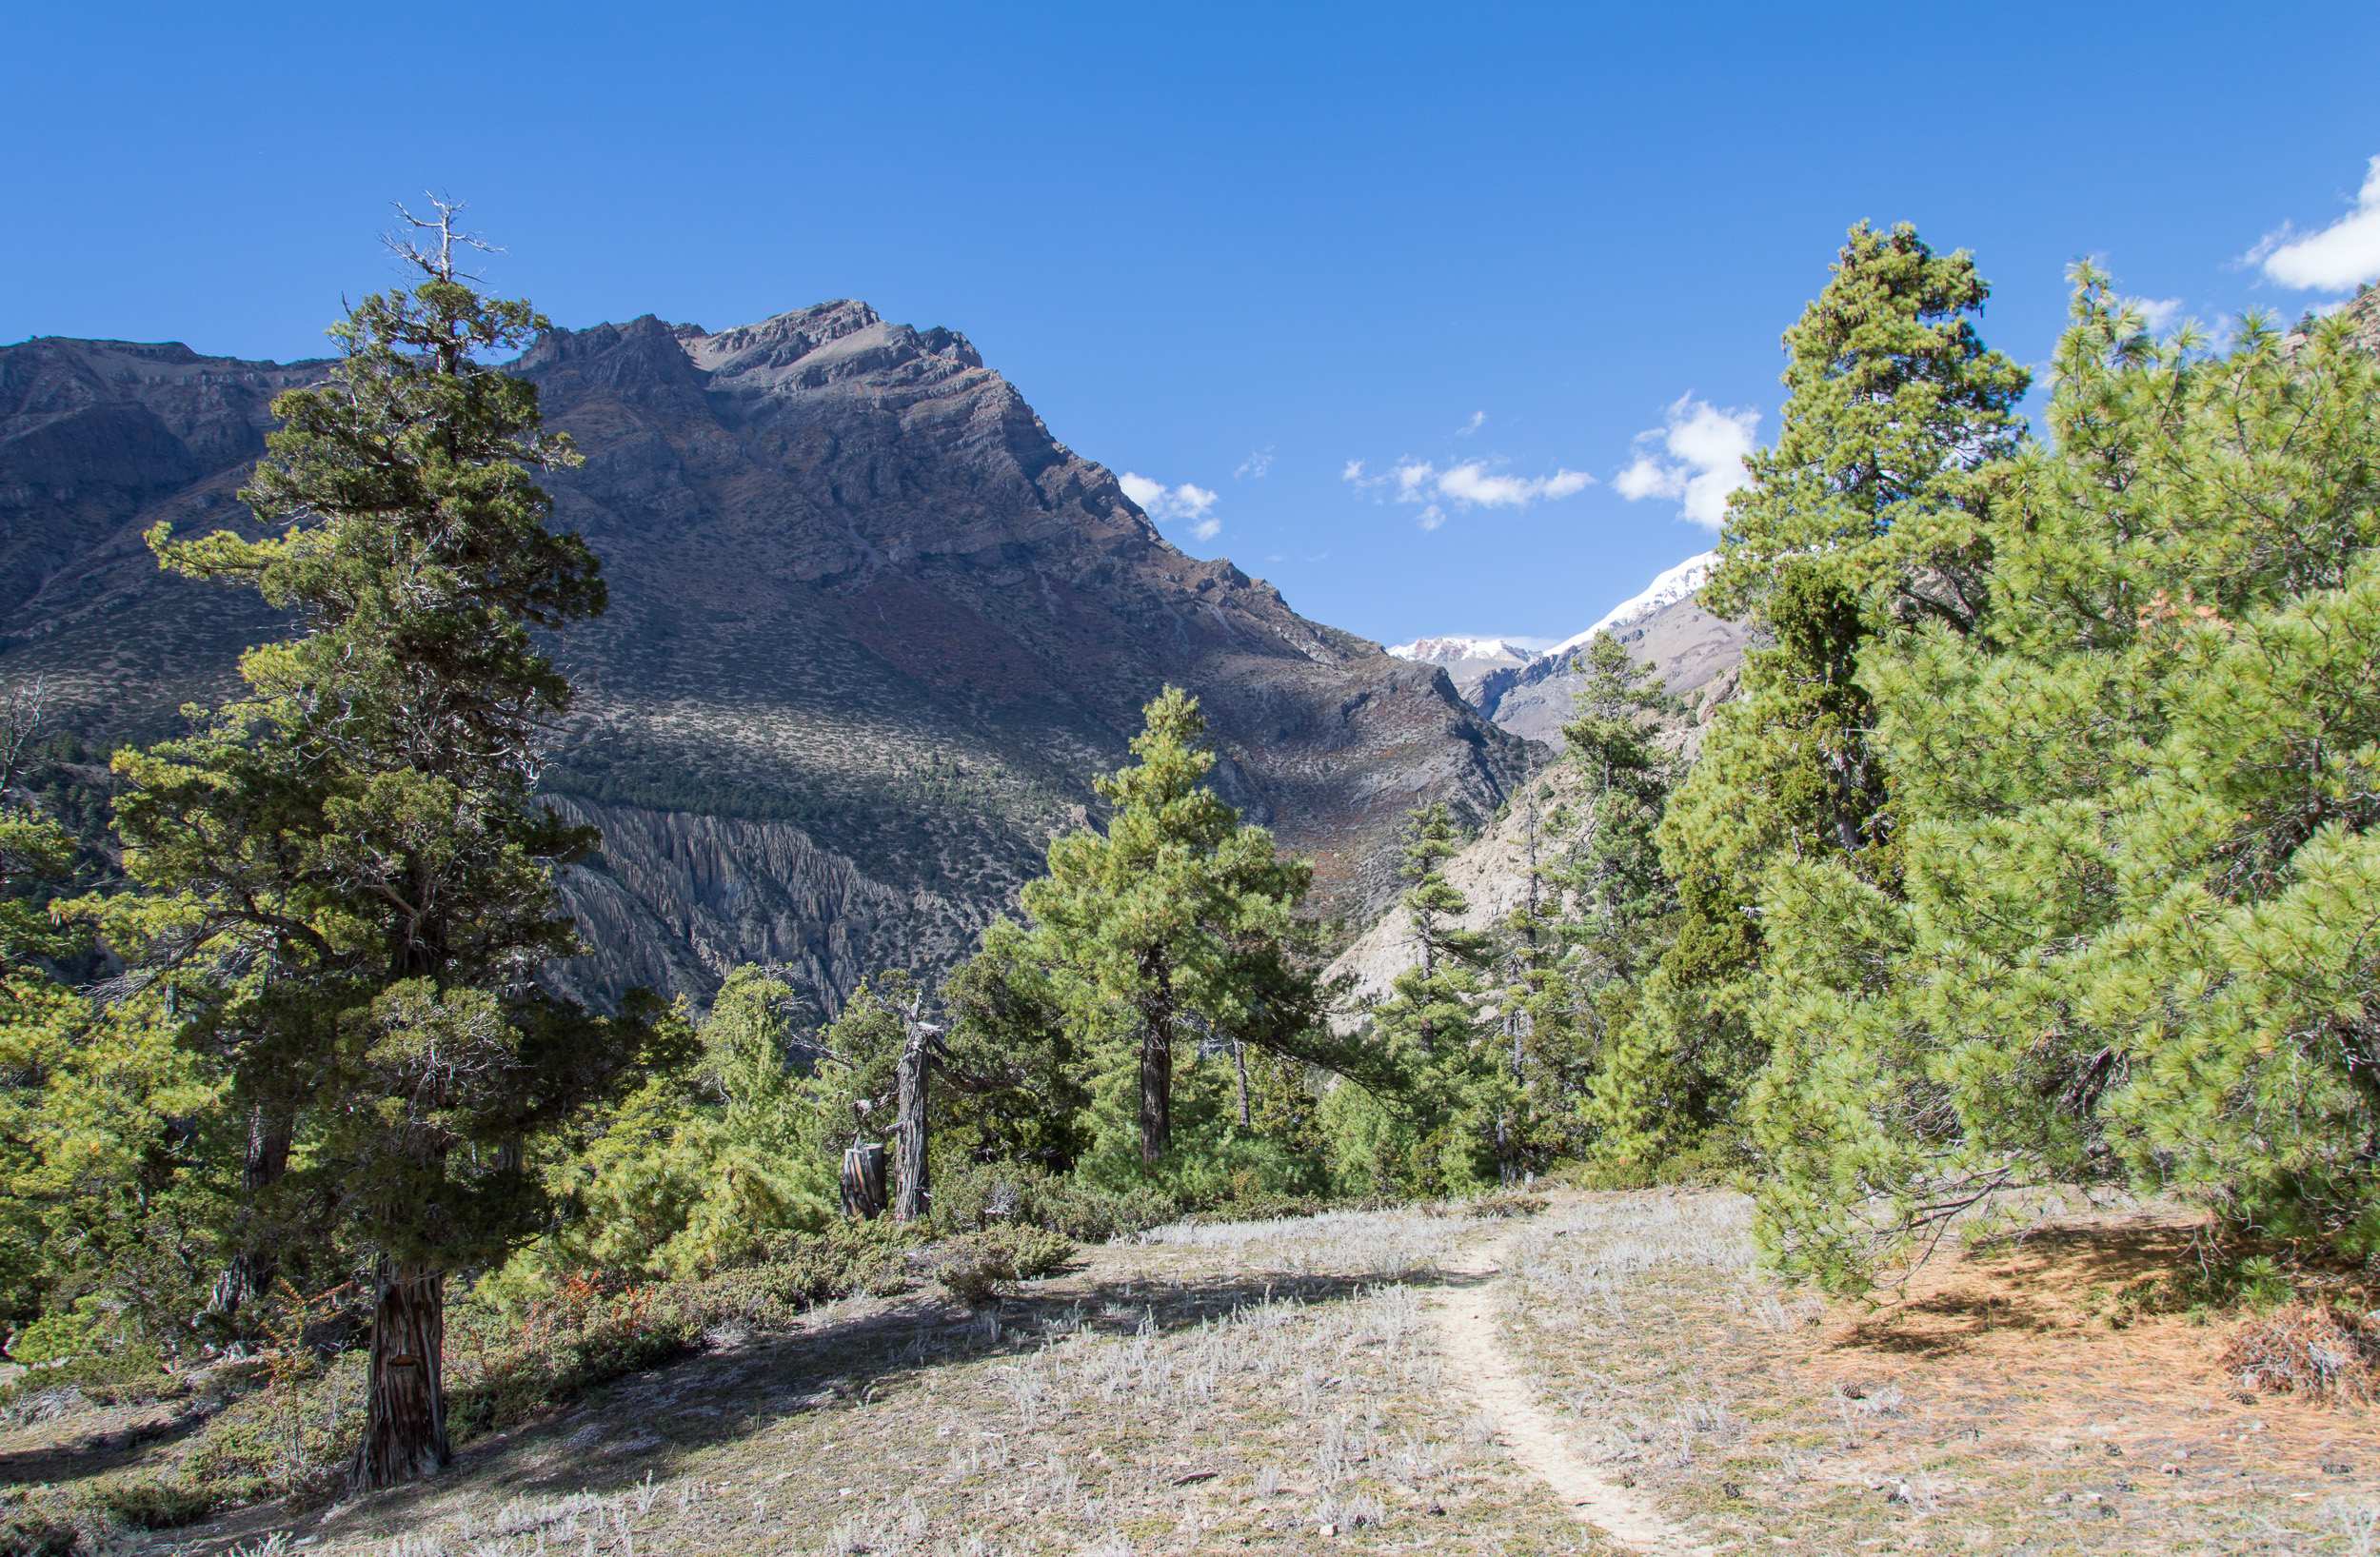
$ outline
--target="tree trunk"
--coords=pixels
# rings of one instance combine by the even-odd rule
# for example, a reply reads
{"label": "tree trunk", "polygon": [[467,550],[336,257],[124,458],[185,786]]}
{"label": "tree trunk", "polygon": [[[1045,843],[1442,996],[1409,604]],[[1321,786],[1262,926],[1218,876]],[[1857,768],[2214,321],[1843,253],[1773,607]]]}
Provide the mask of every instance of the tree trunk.
{"label": "tree trunk", "polygon": [[871,1220],[885,1212],[885,1153],[882,1144],[861,1143],[847,1149],[844,1154],[840,1185],[844,1213],[856,1219]]}
{"label": "tree trunk", "polygon": [[1243,1043],[1236,1033],[1233,1037],[1233,1053],[1237,1075],[1237,1097],[1239,1123],[1243,1130],[1252,1129],[1249,1099],[1248,1076]]}
{"label": "tree trunk", "polygon": [[367,1419],[348,1483],[350,1492],[367,1491],[434,1474],[451,1461],[443,1401],[443,1324],[444,1272],[383,1258],[379,1261],[367,1390]]}
{"label": "tree trunk", "polygon": [[1173,1064],[1173,1034],[1170,1009],[1160,1008],[1144,1016],[1140,1063],[1140,1156],[1144,1168],[1155,1168],[1171,1145],[1170,1097]]}
{"label": "tree trunk", "polygon": [[207,1312],[231,1319],[244,1304],[264,1299],[277,1272],[277,1248],[270,1230],[264,1226],[256,1209],[260,1197],[282,1176],[287,1167],[294,1133],[290,1119],[268,1114],[263,1105],[253,1108],[243,1167],[244,1201],[239,1211],[237,1244],[211,1294]]}
{"label": "tree trunk", "polygon": [[929,1030],[911,1018],[897,1067],[898,1104],[897,1187],[892,1217],[898,1222],[913,1221],[925,1215],[929,1205],[927,1114],[930,1056],[928,1051]]}

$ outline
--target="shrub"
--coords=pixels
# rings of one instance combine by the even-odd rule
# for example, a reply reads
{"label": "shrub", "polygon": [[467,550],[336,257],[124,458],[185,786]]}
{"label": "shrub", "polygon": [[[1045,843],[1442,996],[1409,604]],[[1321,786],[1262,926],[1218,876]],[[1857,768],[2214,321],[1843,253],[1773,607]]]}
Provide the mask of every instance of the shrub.
{"label": "shrub", "polygon": [[1003,1225],[1032,1226],[1081,1243],[1103,1242],[1175,1220],[1184,1209],[1175,1197],[1153,1186],[1102,1187],[1050,1173],[1033,1165],[1011,1163],[965,1163],[944,1170],[934,1184],[933,1219],[940,1228],[962,1233]]}
{"label": "shrub", "polygon": [[1503,1191],[1479,1196],[1459,1204],[1462,1214],[1473,1219],[1502,1218],[1535,1215],[1544,1212],[1550,1203],[1545,1196],[1511,1191]]}
{"label": "shrub", "polygon": [[937,1279],[955,1296],[974,1307],[987,1302],[1014,1282],[1052,1273],[1073,1256],[1076,1245],[1063,1237],[1037,1228],[1007,1226],[959,1235],[921,1254],[921,1261],[933,1267]]}
{"label": "shrub", "polygon": [[80,1534],[73,1526],[56,1523],[30,1509],[21,1508],[0,1512],[0,1557],[64,1557],[74,1550]]}
{"label": "shrub", "polygon": [[2233,1331],[2220,1358],[2221,1368],[2236,1376],[2245,1390],[2294,1393],[2343,1402],[2369,1403],[2380,1395],[2380,1341],[2364,1323],[2327,1304],[2291,1304],[2269,1315],[2246,1321]]}
{"label": "shrub", "polygon": [[118,1524],[147,1530],[165,1530],[197,1523],[208,1517],[224,1500],[218,1490],[175,1477],[129,1480],[95,1488],[89,1495],[92,1506]]}

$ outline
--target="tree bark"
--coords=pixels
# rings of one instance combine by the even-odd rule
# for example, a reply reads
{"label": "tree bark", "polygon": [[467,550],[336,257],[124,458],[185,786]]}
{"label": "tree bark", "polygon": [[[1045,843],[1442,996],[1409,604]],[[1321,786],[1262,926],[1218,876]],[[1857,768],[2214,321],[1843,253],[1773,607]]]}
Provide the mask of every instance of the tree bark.
{"label": "tree bark", "polygon": [[844,1154],[840,1186],[845,1214],[856,1219],[872,1220],[885,1212],[885,1154],[882,1144],[861,1143],[847,1149]]}
{"label": "tree bark", "polygon": [[443,1327],[444,1271],[383,1258],[379,1263],[367,1389],[367,1415],[363,1437],[347,1482],[351,1492],[361,1492],[435,1474],[451,1461],[443,1400]]}
{"label": "tree bark", "polygon": [[1170,1098],[1173,1065],[1173,1018],[1169,1007],[1159,1006],[1144,1016],[1140,1063],[1140,1156],[1144,1167],[1155,1168],[1171,1146]]}
{"label": "tree bark", "polygon": [[1233,1053],[1236,1070],[1238,1114],[1240,1126],[1244,1130],[1252,1129],[1251,1121],[1247,1069],[1242,1040],[1236,1033],[1233,1037]]}
{"label": "tree bark", "polygon": [[257,1211],[258,1198],[285,1173],[293,1139],[293,1123],[285,1116],[269,1114],[262,1104],[253,1107],[243,1168],[244,1205],[239,1210],[238,1244],[213,1288],[207,1312],[231,1319],[245,1304],[264,1299],[277,1272],[277,1252],[271,1231],[264,1226]]}
{"label": "tree bark", "polygon": [[897,1063],[898,1111],[897,1157],[897,1188],[893,1210],[894,1221],[908,1222],[924,1216],[929,1206],[927,1116],[930,1030],[911,1017],[907,1023],[903,1048]]}

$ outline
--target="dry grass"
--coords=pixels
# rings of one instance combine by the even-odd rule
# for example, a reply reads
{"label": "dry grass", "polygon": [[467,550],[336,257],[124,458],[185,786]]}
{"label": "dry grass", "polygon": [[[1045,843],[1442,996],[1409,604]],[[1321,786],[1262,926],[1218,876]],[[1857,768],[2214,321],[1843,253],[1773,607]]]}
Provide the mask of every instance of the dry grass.
{"label": "dry grass", "polygon": [[[1506,1455],[1440,1357],[1424,1295],[1503,1246],[1502,1336],[1572,1422],[1575,1447],[1720,1551],[2380,1553],[2380,1421],[2362,1404],[2243,1390],[2225,1328],[2144,1310],[2122,1296],[2188,1255],[2189,1224],[2154,1208],[2099,1207],[2053,1216],[2028,1235],[1941,1260],[1879,1306],[1829,1305],[1774,1285],[1755,1268],[1746,1202],[1726,1192],[1559,1194],[1549,1212],[1503,1220],[1405,1210],[1151,1231],[971,1312],[936,1291],[846,1301],[600,1389],[568,1410],[473,1445],[450,1476],[313,1516],[266,1507],[169,1535],[113,1537],[122,1551],[425,1557],[667,1553],[939,1557],[1254,1551],[1569,1552],[1604,1549]],[[0,1442],[1,1462],[47,1479],[170,1459],[169,1408],[143,1408],[141,1423],[83,1409],[20,1427]],[[2305,1311],[2262,1334],[2267,1351],[2302,1372],[2337,1342]]]}
{"label": "dry grass", "polygon": [[1480,1225],[1382,1212],[1240,1227],[1175,1228],[1085,1255],[1085,1270],[1021,1286],[994,1307],[971,1312],[936,1291],[845,1301],[810,1313],[792,1333],[759,1335],[608,1387],[567,1414],[472,1446],[451,1475],[303,1521],[266,1508],[137,1546],[147,1552],[343,1553],[357,1557],[523,1557],[549,1553],[982,1554],[1313,1550],[1319,1541],[1356,1551],[1580,1551],[1578,1527],[1546,1491],[1513,1465],[1450,1388],[1418,1289]]}
{"label": "dry grass", "polygon": [[1755,1269],[1742,1198],[1715,1193],[1589,1195],[1533,1229],[1519,1242],[1508,1312],[1549,1396],[1577,1413],[1578,1448],[1660,1491],[1670,1511],[1748,1549],[2142,1553],[2371,1551],[2380,1532],[2380,1423],[2366,1409],[2242,1393],[2224,1363],[2221,1329],[2126,1308],[2119,1295],[2187,1256],[2190,1224],[2177,1213],[2125,1206],[2058,1215],[2029,1236],[1938,1260],[1883,1305],[1823,1304],[1769,1284]]}

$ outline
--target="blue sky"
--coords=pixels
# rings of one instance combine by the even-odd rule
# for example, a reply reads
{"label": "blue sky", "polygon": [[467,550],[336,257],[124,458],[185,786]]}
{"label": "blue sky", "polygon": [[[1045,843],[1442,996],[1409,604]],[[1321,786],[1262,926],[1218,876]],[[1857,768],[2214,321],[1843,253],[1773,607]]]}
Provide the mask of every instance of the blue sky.
{"label": "blue sky", "polygon": [[[46,333],[183,340],[204,352],[315,355],[339,300],[395,279],[377,244],[391,200],[450,190],[506,252],[489,277],[570,325],[651,313],[719,328],[836,296],[864,297],[891,319],[964,329],[1073,448],[1140,479],[1176,542],[1274,580],[1303,613],[1388,641],[1443,631],[1567,636],[1712,538],[1684,509],[1712,510],[1732,447],[1775,431],[1779,334],[1816,288],[1849,222],[1912,220],[1938,248],[1972,247],[1996,286],[1986,339],[2028,362],[2048,354],[2073,258],[2097,254],[2129,290],[2210,320],[2258,305],[2292,315],[2338,291],[2286,286],[2246,256],[2286,225],[2306,235],[2350,218],[2380,142],[2380,6],[39,6],[10,0],[0,77],[11,242],[0,247],[0,341]],[[2359,227],[2289,275],[2353,270]]]}

